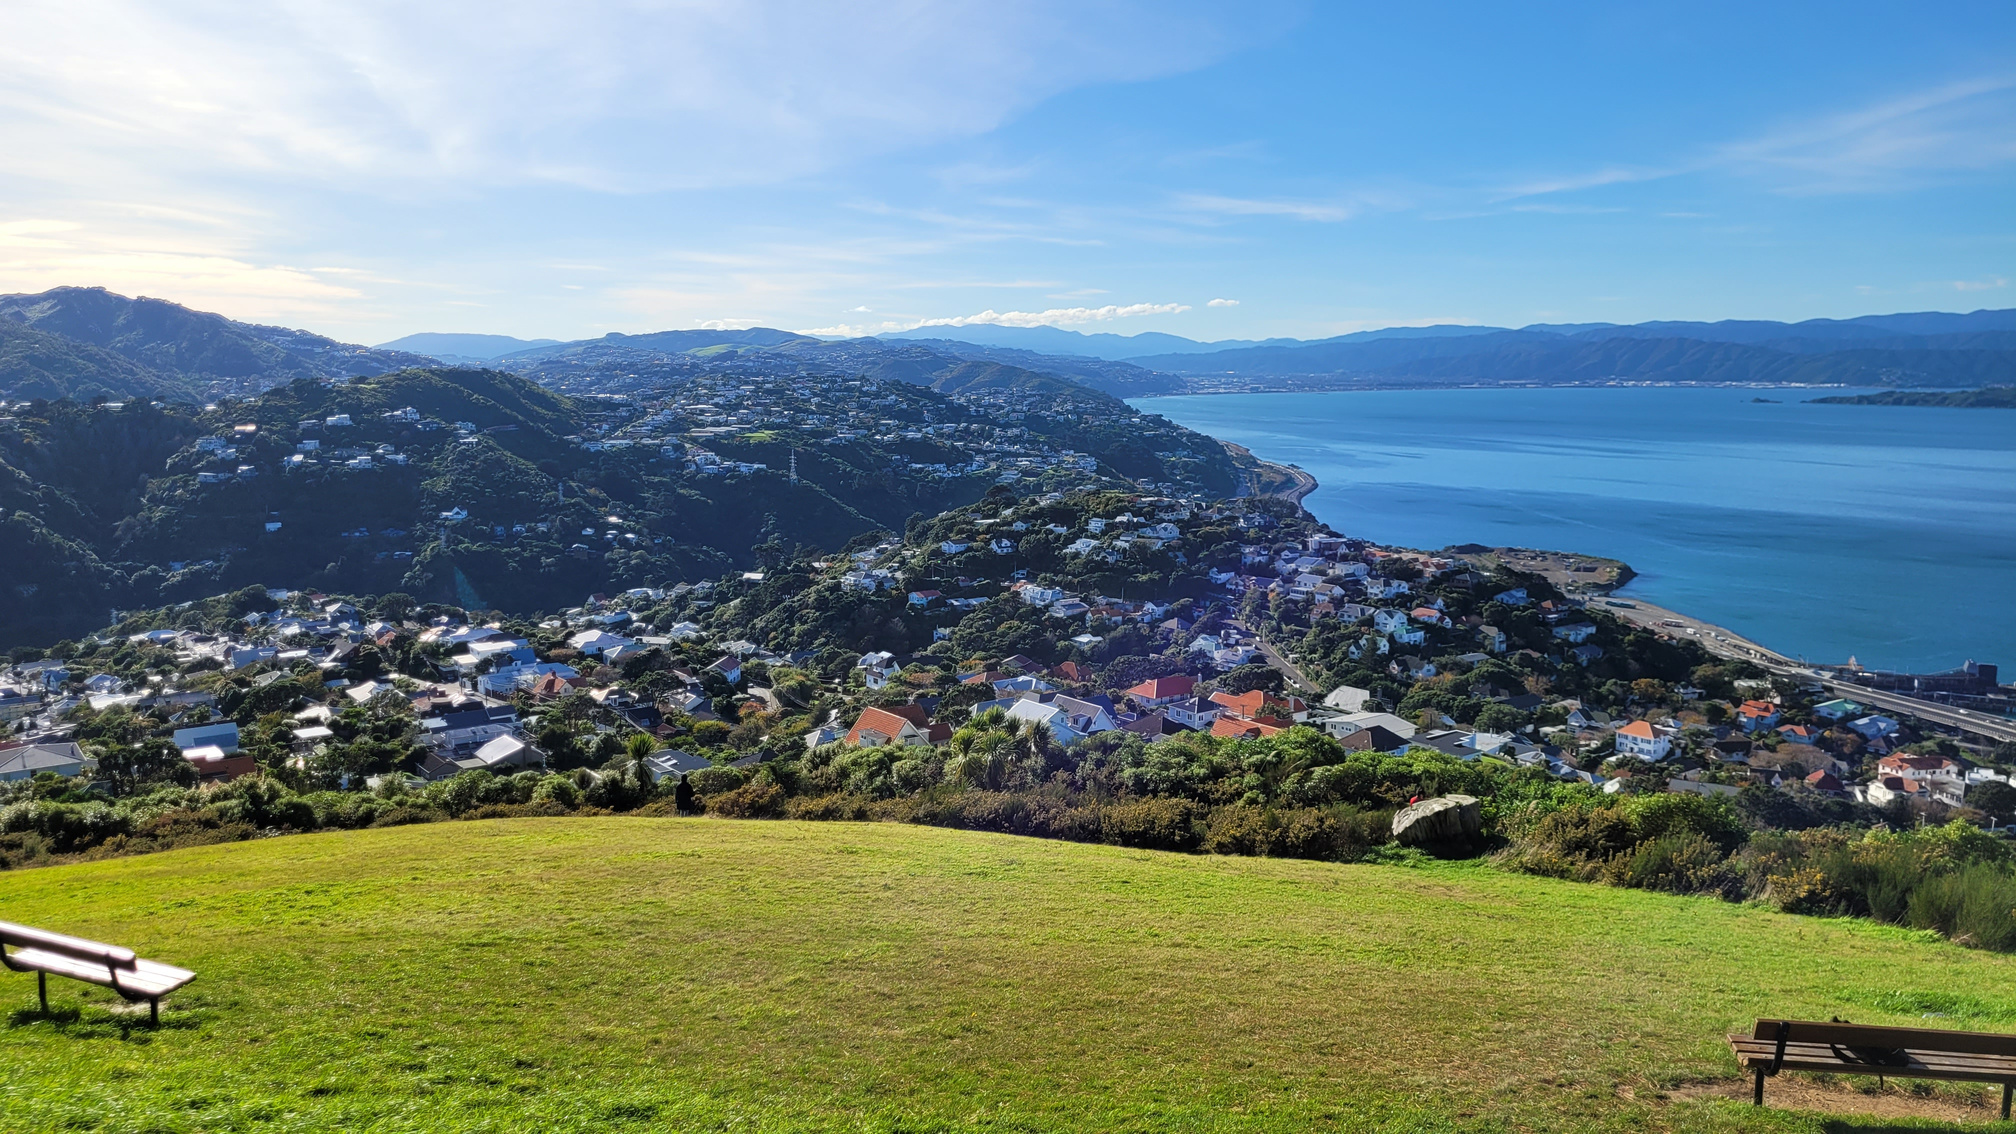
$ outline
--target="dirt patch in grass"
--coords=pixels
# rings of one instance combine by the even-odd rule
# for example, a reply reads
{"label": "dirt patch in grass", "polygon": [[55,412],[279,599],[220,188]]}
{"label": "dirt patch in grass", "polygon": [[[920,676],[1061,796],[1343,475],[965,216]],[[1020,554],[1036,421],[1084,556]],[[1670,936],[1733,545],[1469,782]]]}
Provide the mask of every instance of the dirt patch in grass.
{"label": "dirt patch in grass", "polygon": [[[1958,1123],[1983,1123],[1999,1121],[2000,1089],[1991,1085],[1936,1083],[1920,1080],[1869,1079],[1783,1074],[1766,1081],[1765,1108],[1893,1119],[1913,1119]],[[1749,1104],[1753,1097],[1754,1081],[1748,1079],[1689,1084],[1663,1092],[1669,1100],[1728,1099]]]}

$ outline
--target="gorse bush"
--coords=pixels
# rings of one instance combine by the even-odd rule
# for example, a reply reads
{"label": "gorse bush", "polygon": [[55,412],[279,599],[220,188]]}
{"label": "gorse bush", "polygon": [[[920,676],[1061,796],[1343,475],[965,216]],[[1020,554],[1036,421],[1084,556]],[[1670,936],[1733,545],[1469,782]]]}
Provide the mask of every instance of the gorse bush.
{"label": "gorse bush", "polygon": [[1510,817],[1511,845],[1499,856],[1502,864],[1529,873],[1681,894],[1709,894],[1731,900],[1757,898],[1785,912],[1817,916],[1856,916],[1940,933],[1966,945],[1997,950],[2016,950],[2016,853],[2004,840],[1961,822],[1905,832],[1816,829],[1792,832],[1747,832],[1724,799],[1669,793],[1619,798],[1613,802],[1571,801],[1558,807],[1528,806]]}

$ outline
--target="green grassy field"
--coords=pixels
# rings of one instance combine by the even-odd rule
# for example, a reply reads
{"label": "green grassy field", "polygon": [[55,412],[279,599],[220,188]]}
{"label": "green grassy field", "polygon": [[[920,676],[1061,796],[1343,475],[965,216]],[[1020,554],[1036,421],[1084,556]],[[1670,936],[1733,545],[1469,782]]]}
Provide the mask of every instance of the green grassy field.
{"label": "green grassy field", "polygon": [[1752,1108],[1682,1089],[1735,1074],[1721,1036],[1762,1013],[1913,1023],[1925,1004],[1947,1008],[1952,1026],[1996,1027],[2016,1018],[2016,961],[1861,923],[1796,918],[1728,904],[1512,876],[1476,864],[1407,868],[1174,855],[904,826],[614,818],[467,822],[284,838],[0,875],[0,917],[129,945],[202,974],[167,1004],[157,1033],[96,988],[52,980],[52,1017],[35,1010],[33,978],[0,972],[0,1130],[1224,1130],[1890,1130],[1916,1123]]}

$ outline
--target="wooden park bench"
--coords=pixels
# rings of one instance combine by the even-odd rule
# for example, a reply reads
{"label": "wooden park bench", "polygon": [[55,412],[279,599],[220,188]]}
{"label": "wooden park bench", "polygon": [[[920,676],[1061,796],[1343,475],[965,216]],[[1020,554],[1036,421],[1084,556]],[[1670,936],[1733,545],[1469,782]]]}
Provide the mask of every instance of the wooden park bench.
{"label": "wooden park bench", "polygon": [[1743,1067],[1755,1074],[1754,1105],[1763,1105],[1765,1079],[1785,1070],[1940,1080],[1998,1083],[2002,1086],[2002,1118],[2007,1121],[2011,1112],[2012,1090],[2016,1090],[2016,1036],[1962,1031],[1785,1020],[1758,1020],[1752,1035],[1730,1035],[1729,1041]]}
{"label": "wooden park bench", "polygon": [[150,1025],[159,1026],[159,999],[194,980],[194,972],[139,957],[129,949],[0,921],[0,963],[17,972],[36,971],[42,1012],[48,1014],[46,975],[55,974],[111,988],[129,1002],[147,1001],[150,1006]]}

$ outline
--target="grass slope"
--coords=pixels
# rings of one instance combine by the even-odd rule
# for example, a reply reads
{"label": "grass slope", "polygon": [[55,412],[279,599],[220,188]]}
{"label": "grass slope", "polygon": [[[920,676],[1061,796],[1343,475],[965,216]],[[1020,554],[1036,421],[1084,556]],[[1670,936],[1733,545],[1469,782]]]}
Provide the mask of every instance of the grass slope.
{"label": "grass slope", "polygon": [[900,826],[629,819],[474,822],[302,836],[0,875],[0,917],[127,944],[200,972],[151,1034],[93,988],[55,980],[53,1020],[37,1013],[32,979],[0,973],[0,1129],[17,1130],[1103,1130],[1896,1130],[1709,1100],[1667,1101],[1660,1088],[1734,1072],[1720,1036],[1760,1012],[1904,1022],[1876,1006],[1934,1002],[2006,1019],[2015,961],[1858,923],[1794,918],[1745,907],[1512,876],[1470,865],[1417,869],[1184,856]]}

